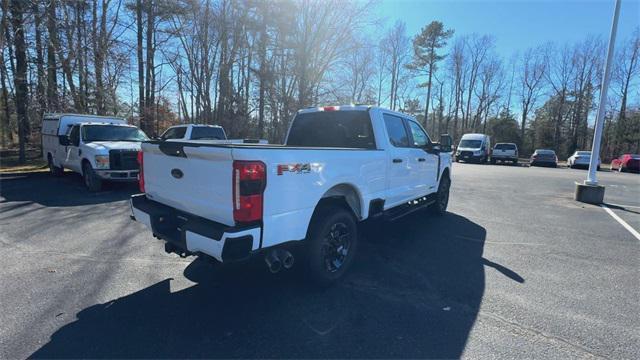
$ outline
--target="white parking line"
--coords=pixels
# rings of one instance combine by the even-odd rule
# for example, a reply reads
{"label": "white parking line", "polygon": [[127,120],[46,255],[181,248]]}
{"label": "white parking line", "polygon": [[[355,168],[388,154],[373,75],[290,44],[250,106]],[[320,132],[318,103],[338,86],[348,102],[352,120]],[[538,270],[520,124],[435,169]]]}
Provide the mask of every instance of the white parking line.
{"label": "white parking line", "polygon": [[640,206],[630,205],[626,205],[610,203],[606,203],[609,205],[615,206],[623,208],[636,208],[640,209]]}
{"label": "white parking line", "polygon": [[606,205],[602,204],[600,206],[610,215],[617,221],[627,230],[638,240],[640,240],[640,233],[639,233],[627,223],[617,215],[609,208]]}

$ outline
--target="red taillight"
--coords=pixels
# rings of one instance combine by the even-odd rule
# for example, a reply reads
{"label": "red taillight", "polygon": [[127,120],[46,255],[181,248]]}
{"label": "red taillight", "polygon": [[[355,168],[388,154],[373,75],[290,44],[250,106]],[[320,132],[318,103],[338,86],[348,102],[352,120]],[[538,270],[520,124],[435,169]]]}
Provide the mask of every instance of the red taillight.
{"label": "red taillight", "polygon": [[326,106],[321,108],[320,107],[321,111],[337,111],[339,110],[339,106]]}
{"label": "red taillight", "polygon": [[139,165],[138,181],[139,185],[139,190],[144,193],[145,191],[145,183],[144,179],[143,162],[144,162],[143,151],[139,151],[137,155],[137,161]]}
{"label": "red taillight", "polygon": [[232,178],[233,184],[233,214],[235,222],[251,222],[261,220],[263,212],[263,194],[266,184],[266,168],[263,162],[257,161],[233,161],[233,174]]}

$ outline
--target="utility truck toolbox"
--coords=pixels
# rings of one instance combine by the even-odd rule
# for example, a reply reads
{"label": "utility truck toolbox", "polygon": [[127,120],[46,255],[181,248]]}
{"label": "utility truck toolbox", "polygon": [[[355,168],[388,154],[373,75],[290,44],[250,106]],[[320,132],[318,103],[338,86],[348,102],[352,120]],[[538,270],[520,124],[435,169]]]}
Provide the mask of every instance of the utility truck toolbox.
{"label": "utility truck toolbox", "polygon": [[354,260],[358,239],[358,223],[371,217],[392,219],[418,210],[427,209],[436,214],[444,214],[447,208],[451,175],[451,137],[444,135],[438,143],[432,141],[419,123],[410,116],[385,109],[367,106],[330,106],[299,110],[292,122],[284,145],[204,142],[200,141],[144,141],[138,154],[140,195],[131,197],[132,219],[145,224],[155,236],[166,242],[165,251],[182,255],[210,256],[223,263],[245,259],[256,254],[263,256],[269,270],[275,272],[293,267],[294,262],[307,268],[312,278],[322,284],[328,284],[342,277]]}

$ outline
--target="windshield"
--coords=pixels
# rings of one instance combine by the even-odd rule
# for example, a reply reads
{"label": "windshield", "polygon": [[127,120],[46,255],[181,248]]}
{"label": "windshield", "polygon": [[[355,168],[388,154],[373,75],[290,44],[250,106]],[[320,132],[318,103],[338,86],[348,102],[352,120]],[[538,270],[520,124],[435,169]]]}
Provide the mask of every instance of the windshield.
{"label": "windshield", "polygon": [[84,142],[103,141],[144,141],[149,139],[142,131],[137,128],[128,126],[104,125],[84,125],[82,128],[82,138]]}
{"label": "windshield", "polygon": [[577,155],[586,156],[590,156],[591,154],[591,152],[589,151],[577,151],[576,153]]}
{"label": "windshield", "polygon": [[459,143],[459,148],[480,148],[482,144],[482,141],[480,140],[461,140],[460,145]]}
{"label": "windshield", "polygon": [[218,127],[197,126],[192,128],[191,139],[194,140],[226,140],[225,134],[222,128]]}
{"label": "windshield", "polygon": [[376,147],[368,111],[328,111],[326,112],[315,112],[299,114],[295,118],[292,124],[287,141],[288,146],[314,147],[366,148],[373,149]]}

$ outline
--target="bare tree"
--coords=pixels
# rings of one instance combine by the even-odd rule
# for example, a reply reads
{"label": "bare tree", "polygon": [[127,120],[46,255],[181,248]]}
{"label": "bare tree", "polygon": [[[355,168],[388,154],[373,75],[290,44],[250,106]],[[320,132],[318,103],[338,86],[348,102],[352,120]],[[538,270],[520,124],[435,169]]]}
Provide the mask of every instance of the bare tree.
{"label": "bare tree", "polygon": [[520,60],[519,79],[518,77],[519,87],[519,93],[521,109],[521,118],[520,135],[521,147],[524,139],[526,124],[529,113],[534,106],[537,100],[540,95],[544,85],[544,78],[546,70],[546,65],[543,48],[529,48],[524,53]]}
{"label": "bare tree", "polygon": [[388,58],[387,69],[390,74],[390,109],[395,110],[399,104],[398,101],[399,84],[401,77],[401,73],[404,68],[409,58],[409,39],[406,34],[406,25],[401,21],[397,21],[384,38],[382,44],[384,53]]}

